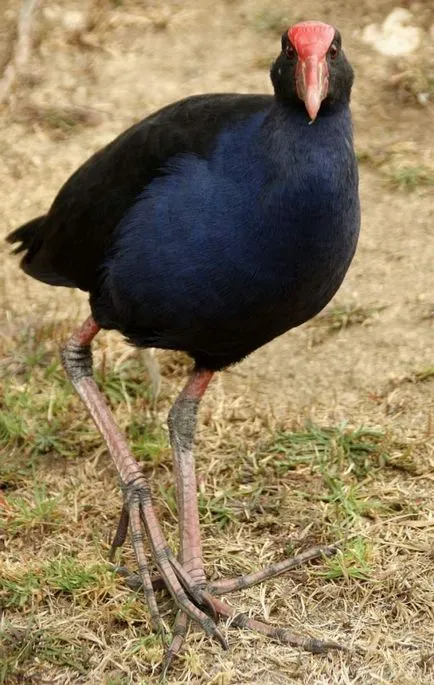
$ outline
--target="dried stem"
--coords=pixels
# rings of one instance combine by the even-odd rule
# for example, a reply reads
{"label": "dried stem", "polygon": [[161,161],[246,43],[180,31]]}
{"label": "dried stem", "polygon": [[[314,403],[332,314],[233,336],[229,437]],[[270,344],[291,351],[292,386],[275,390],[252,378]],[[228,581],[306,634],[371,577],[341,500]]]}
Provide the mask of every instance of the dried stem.
{"label": "dried stem", "polygon": [[28,62],[31,50],[31,28],[33,15],[34,11],[39,3],[39,0],[23,0],[19,16],[17,31],[17,37],[12,56],[4,71],[2,79],[0,81],[0,104],[6,101],[13,86],[18,77],[22,72],[25,65]]}

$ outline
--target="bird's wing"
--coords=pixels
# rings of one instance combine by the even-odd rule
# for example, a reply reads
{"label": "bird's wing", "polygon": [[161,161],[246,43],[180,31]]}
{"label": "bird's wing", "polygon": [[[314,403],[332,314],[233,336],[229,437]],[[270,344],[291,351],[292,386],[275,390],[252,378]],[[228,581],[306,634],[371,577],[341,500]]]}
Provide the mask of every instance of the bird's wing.
{"label": "bird's wing", "polygon": [[61,189],[44,220],[38,223],[34,237],[22,261],[22,267],[29,275],[53,285],[65,285],[91,291],[97,286],[98,274],[115,227],[143,189],[157,176],[164,172],[164,166],[175,154],[190,153],[206,157],[217,135],[224,128],[270,106],[272,96],[258,95],[215,94],[190,97],[168,106],[133,126],[104,148],[96,153],[73,174]]}

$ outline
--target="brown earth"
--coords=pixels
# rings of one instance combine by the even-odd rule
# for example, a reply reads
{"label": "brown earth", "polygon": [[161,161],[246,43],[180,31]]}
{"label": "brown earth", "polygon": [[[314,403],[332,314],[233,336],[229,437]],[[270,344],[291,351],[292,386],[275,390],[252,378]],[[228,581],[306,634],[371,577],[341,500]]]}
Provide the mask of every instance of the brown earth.
{"label": "brown earth", "polygon": [[[432,682],[434,661],[433,601],[434,409],[433,330],[434,318],[433,159],[433,51],[428,35],[434,19],[426,2],[304,0],[278,5],[268,0],[159,2],[67,0],[63,3],[44,3],[36,19],[34,48],[25,74],[0,112],[2,234],[48,209],[54,194],[78,165],[130,124],[164,104],[189,94],[209,91],[270,92],[267,68],[278,49],[280,31],[290,22],[315,17],[338,25],[356,74],[353,102],[356,142],[361,164],[362,232],[358,252],[344,284],[324,316],[281,337],[217,379],[204,403],[197,466],[204,489],[219,491],[243,489],[237,468],[238,449],[252,458],[277,429],[300,428],[306,418],[318,424],[380,427],[415,468],[375,472],[365,486],[367,496],[402,502],[402,509],[379,517],[359,517],[350,531],[369,543],[369,578],[322,579],[317,565],[230,599],[239,607],[305,633],[336,639],[367,651],[315,657],[230,628],[228,654],[195,633],[168,681],[191,683],[380,683],[419,684]],[[130,641],[147,632],[138,619],[122,629],[106,623],[102,612],[99,627],[88,628],[89,615],[72,603],[42,605],[32,611],[5,612],[5,620],[20,626],[70,631],[78,646],[87,639],[92,653],[85,673],[34,657],[19,676],[9,675],[4,682],[110,683],[152,683],[161,653],[127,651]],[[210,575],[239,572],[284,555],[286,539],[296,539],[300,546],[332,538],[325,503],[298,500],[291,487],[314,493],[319,484],[306,469],[286,483],[273,526],[261,526],[261,517],[223,529],[204,528],[205,552]],[[9,350],[20,332],[86,315],[85,294],[47,287],[23,276],[4,244],[0,283],[3,348]],[[65,504],[63,527],[56,544],[40,540],[38,548],[42,556],[72,549],[88,563],[105,549],[85,554],[85,533],[76,527],[79,508],[87,506],[85,478],[92,480],[93,509],[82,525],[89,532],[97,524],[106,538],[121,503],[105,453],[102,493],[98,487],[102,466],[97,447],[90,462],[78,461],[56,474],[41,466],[40,476],[61,493],[65,477],[78,493],[74,507]],[[408,58],[383,57],[361,41],[361,32],[368,23],[381,21],[397,4],[411,10],[425,37],[418,51]],[[182,381],[172,355],[158,353],[163,373],[163,392],[151,417],[161,422]],[[2,0],[5,20],[0,28],[0,65],[6,63],[12,44],[19,5],[15,0]],[[36,548],[18,534],[6,542],[6,568],[32,564]],[[105,334],[101,347],[112,364],[127,347],[116,334]],[[431,102],[422,107],[416,96],[431,88]],[[83,25],[73,31],[74,10]],[[311,523],[316,535],[300,534]],[[105,518],[107,491],[113,501]],[[119,601],[128,601],[128,591],[120,590]],[[83,423],[85,411],[74,405]]]}

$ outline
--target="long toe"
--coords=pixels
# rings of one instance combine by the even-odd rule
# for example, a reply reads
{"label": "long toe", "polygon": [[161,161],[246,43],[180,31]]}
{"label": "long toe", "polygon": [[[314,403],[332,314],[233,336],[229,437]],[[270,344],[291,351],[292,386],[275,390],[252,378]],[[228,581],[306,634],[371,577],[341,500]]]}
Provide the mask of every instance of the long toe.
{"label": "long toe", "polygon": [[348,648],[336,642],[322,640],[315,638],[305,637],[294,633],[286,627],[270,625],[252,618],[244,613],[237,613],[235,609],[219,599],[208,595],[209,599],[213,602],[216,611],[222,616],[230,619],[231,625],[239,628],[252,630],[280,643],[290,645],[299,649],[313,653],[323,653],[331,650],[348,651]]}
{"label": "long toe", "polygon": [[160,682],[165,682],[167,674],[170,669],[174,659],[179,652],[183,644],[188,631],[189,623],[188,617],[183,611],[178,611],[172,632],[172,640],[167,650],[166,651],[161,670]]}
{"label": "long toe", "polygon": [[260,570],[233,578],[221,579],[214,582],[208,585],[208,590],[214,595],[222,595],[248,588],[287,572],[290,570],[317,559],[330,557],[336,554],[339,550],[339,544],[337,543],[327,546],[316,546],[305,551],[297,555],[272,564]]}

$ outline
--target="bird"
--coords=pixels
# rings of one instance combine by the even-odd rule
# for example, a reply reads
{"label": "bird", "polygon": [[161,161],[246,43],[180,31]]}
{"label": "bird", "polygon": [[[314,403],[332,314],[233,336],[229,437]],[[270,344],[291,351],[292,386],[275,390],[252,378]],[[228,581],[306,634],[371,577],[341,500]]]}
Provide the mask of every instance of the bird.
{"label": "bird", "polygon": [[[82,165],[62,187],[48,212],[13,231],[7,238],[23,256],[19,265],[26,274],[46,284],[81,289],[89,294],[90,315],[61,348],[63,367],[104,439],[119,475],[124,502],[110,553],[111,561],[130,533],[141,583],[154,629],[164,633],[155,592],[163,587],[172,595],[177,611],[171,641],[166,637],[165,671],[179,651],[192,621],[227,649],[227,641],[217,624],[220,617],[231,617],[233,626],[255,629],[278,640],[317,652],[340,645],[297,635],[239,614],[218,596],[258,583],[322,554],[333,554],[337,547],[317,548],[245,576],[208,582],[202,557],[193,445],[200,401],[215,373],[235,364],[276,337],[312,318],[325,307],[342,283],[356,250],[360,225],[357,160],[354,154],[350,100],[354,76],[338,28],[320,21],[305,21],[292,25],[282,34],[280,51],[270,68],[272,94],[219,93],[190,96],[168,105],[133,125]],[[152,501],[151,485],[128,447],[93,376],[91,344],[100,329],[115,329],[134,347],[168,349],[187,353],[194,362],[188,381],[169,410],[168,425],[176,486],[180,549],[176,555],[167,544]]]}

